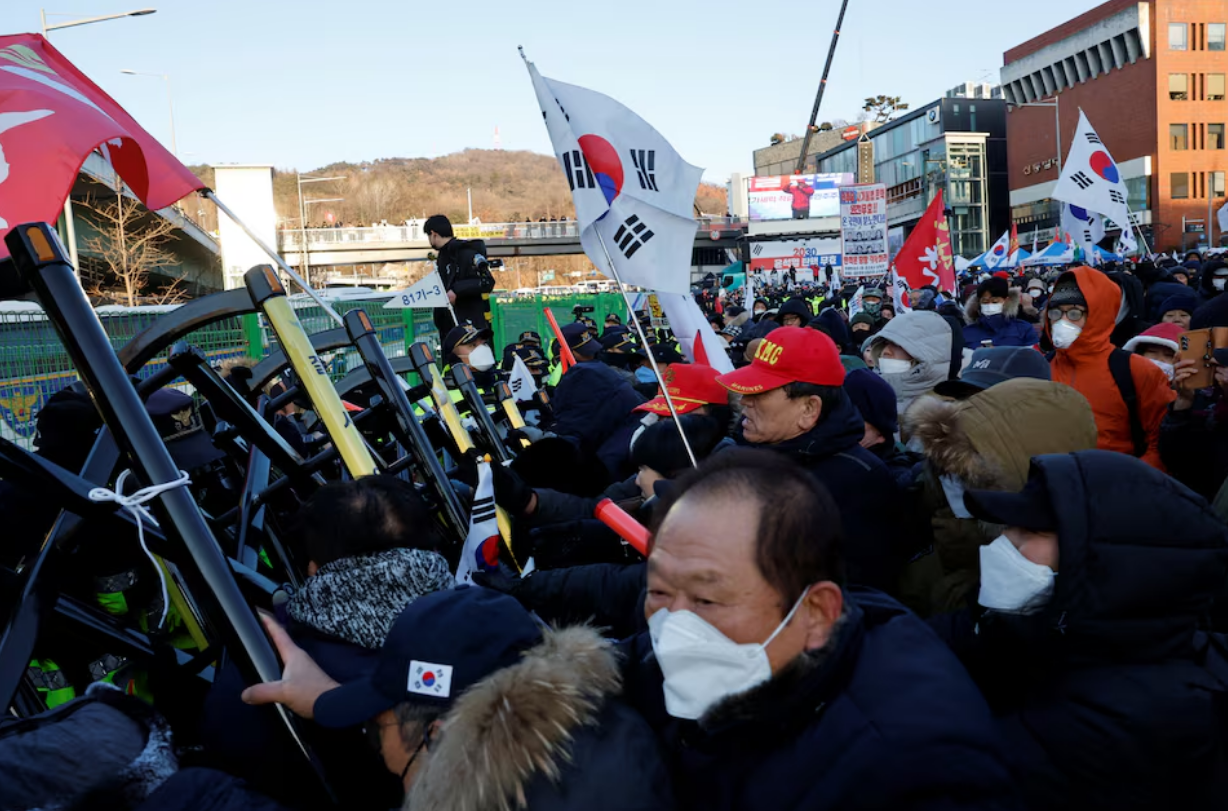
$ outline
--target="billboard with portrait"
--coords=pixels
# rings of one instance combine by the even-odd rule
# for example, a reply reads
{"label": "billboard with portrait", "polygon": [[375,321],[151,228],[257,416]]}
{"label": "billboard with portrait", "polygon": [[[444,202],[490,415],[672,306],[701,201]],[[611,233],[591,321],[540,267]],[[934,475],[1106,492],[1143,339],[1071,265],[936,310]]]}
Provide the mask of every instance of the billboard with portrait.
{"label": "billboard with portrait", "polygon": [[839,215],[839,187],[854,183],[853,175],[849,173],[821,174],[754,177],[749,180],[748,195],[748,213],[751,221],[787,220],[792,219],[801,220],[826,217],[835,217]]}

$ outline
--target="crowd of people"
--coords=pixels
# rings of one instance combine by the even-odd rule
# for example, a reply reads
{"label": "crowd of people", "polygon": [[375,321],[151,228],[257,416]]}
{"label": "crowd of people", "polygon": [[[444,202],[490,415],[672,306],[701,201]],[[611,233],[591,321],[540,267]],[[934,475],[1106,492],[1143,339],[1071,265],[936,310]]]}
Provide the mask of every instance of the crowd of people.
{"label": "crowd of people", "polygon": [[[207,696],[199,751],[121,807],[153,809],[310,808],[326,805],[308,765],[268,705],[293,712],[344,808],[473,809],[1219,809],[1228,801],[1228,485],[1228,348],[1188,355],[1189,331],[1228,328],[1228,263],[1211,257],[1103,268],[963,274],[959,291],[912,290],[906,309],[873,282],[763,285],[739,307],[715,285],[695,294],[729,351],[733,372],[685,361],[678,345],[639,313],[576,313],[553,340],[530,330],[500,349],[487,325],[476,245],[449,243],[450,227],[429,220],[426,229],[463,284],[452,302],[472,321],[441,330],[443,362],[467,365],[484,391],[526,369],[549,403],[506,437],[526,443],[512,463],[492,465],[495,500],[512,522],[514,542],[472,575],[477,586],[454,587],[457,545],[442,537],[413,484],[389,475],[329,483],[301,507],[292,542],[308,559],[306,585],[262,620],[284,664],[281,680],[251,685],[235,668],[221,667]],[[595,515],[609,499],[649,533],[645,553]]]}

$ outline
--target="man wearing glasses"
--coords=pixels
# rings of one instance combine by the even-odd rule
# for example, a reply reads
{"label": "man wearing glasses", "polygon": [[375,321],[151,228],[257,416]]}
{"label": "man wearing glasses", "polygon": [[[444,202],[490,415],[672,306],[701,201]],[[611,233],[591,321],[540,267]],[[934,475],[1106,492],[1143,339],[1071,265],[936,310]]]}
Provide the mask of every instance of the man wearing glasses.
{"label": "man wearing glasses", "polygon": [[1051,364],[1052,380],[1072,386],[1091,403],[1098,433],[1097,448],[1130,454],[1163,471],[1158,447],[1160,427],[1168,405],[1175,396],[1163,371],[1143,357],[1120,350],[1109,341],[1122,309],[1122,290],[1107,275],[1088,267],[1081,267],[1065,273],[1059,278],[1046,308],[1045,339],[1055,350]]}

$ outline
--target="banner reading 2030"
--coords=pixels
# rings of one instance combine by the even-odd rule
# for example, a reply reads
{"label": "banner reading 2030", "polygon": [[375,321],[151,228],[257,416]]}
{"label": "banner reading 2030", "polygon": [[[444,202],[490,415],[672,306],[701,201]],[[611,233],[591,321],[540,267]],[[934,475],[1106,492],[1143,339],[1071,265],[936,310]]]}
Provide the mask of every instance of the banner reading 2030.
{"label": "banner reading 2030", "polygon": [[840,188],[840,208],[843,250],[843,274],[848,277],[882,276],[887,273],[890,262],[886,191],[886,184],[866,184]]}

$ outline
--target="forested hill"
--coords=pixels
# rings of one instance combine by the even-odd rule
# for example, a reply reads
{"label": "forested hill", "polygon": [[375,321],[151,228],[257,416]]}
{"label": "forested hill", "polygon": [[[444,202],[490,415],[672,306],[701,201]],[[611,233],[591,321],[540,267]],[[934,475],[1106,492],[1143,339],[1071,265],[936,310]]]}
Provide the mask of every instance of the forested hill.
{"label": "forested hill", "polygon": [[[502,222],[574,217],[568,185],[555,157],[524,151],[470,149],[436,158],[389,158],[360,163],[336,163],[308,170],[312,176],[345,176],[345,180],[304,185],[304,195],[310,198],[344,198],[343,202],[311,205],[308,218],[310,224],[324,224],[329,213],[342,224],[367,225],[385,220],[391,223],[442,212],[459,224],[468,218],[467,189],[472,191],[473,214],[484,222]],[[295,171],[280,169],[275,173],[274,192],[279,217],[297,224],[298,202]],[[723,215],[727,211],[725,187],[705,183],[700,188],[696,203],[703,214]],[[212,180],[211,171],[197,171],[207,182]]]}

